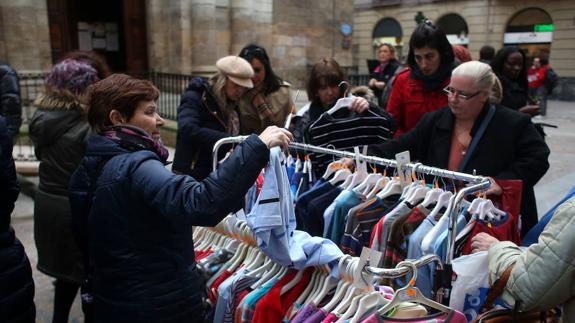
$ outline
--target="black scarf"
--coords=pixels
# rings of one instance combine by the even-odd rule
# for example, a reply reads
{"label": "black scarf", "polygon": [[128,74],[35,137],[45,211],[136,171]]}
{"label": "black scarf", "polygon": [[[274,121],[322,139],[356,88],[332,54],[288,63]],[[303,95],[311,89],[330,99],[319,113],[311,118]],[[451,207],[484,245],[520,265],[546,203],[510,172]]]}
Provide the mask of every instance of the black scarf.
{"label": "black scarf", "polygon": [[423,83],[424,90],[431,91],[435,91],[440,90],[445,81],[446,80],[451,77],[452,68],[451,64],[441,64],[435,73],[431,75],[424,75],[417,64],[411,67],[411,78],[422,81]]}

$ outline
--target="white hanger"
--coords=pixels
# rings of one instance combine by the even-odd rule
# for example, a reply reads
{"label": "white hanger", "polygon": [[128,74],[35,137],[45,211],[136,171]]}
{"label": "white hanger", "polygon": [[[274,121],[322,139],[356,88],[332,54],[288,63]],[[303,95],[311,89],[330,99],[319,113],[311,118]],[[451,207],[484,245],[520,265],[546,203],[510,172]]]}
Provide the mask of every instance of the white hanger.
{"label": "white hanger", "polygon": [[399,179],[394,177],[393,179],[389,181],[386,185],[377,195],[380,199],[384,199],[390,196],[403,193],[402,192],[401,184],[399,180]]}
{"label": "white hanger", "polygon": [[441,209],[447,206],[450,200],[453,195],[453,193],[449,191],[444,191],[439,197],[436,204],[434,208],[430,213],[431,216],[436,219]]}
{"label": "white hanger", "polygon": [[369,193],[365,194],[366,196],[366,200],[371,200],[369,199],[375,198],[377,193],[381,192],[381,191],[386,185],[390,180],[390,178],[385,176],[382,176],[376,183]]}
{"label": "white hanger", "polygon": [[275,264],[272,260],[272,265],[270,269],[262,275],[260,279],[250,286],[252,290],[254,290],[260,288],[264,283],[268,281],[277,274],[281,271],[282,267],[276,263]]}
{"label": "white hanger", "polygon": [[[310,283],[306,287],[300,296],[296,299],[295,303],[300,304],[302,308],[306,305],[313,294],[313,291],[316,290],[319,283],[321,273],[322,272],[318,270],[314,270],[311,277]],[[295,313],[289,315],[291,319]]]}
{"label": "white hanger", "polygon": [[322,178],[326,180],[333,174],[337,171],[344,168],[343,163],[340,161],[332,161],[327,167],[322,177]]}
{"label": "white hanger", "polygon": [[416,302],[425,305],[443,312],[450,312],[451,309],[443,305],[425,297],[418,288],[414,286],[417,279],[418,269],[412,262],[406,261],[401,261],[396,267],[396,268],[408,266],[412,271],[413,277],[406,286],[396,291],[393,296],[392,300],[383,307],[378,310],[378,314],[382,316],[403,302]]}
{"label": "white hanger", "polygon": [[338,183],[342,181],[346,182],[345,181],[348,177],[352,175],[351,171],[349,169],[345,168],[337,171],[331,180],[329,180],[329,183],[335,186]]}
{"label": "white hanger", "polygon": [[389,301],[383,295],[383,294],[377,291],[368,293],[361,298],[358,305],[357,309],[353,315],[352,319],[351,319],[350,323],[357,323],[368,310],[376,306],[386,305]]}
{"label": "white hanger", "polygon": [[336,291],[333,297],[322,309],[328,313],[330,313],[335,306],[343,299],[345,295],[352,287],[353,277],[347,273],[347,269],[346,260],[348,264],[355,261],[359,261],[359,258],[353,258],[348,255],[344,255],[340,260],[338,264],[338,272],[341,279],[337,286]]}
{"label": "white hanger", "polygon": [[285,285],[283,286],[281,290],[280,295],[283,295],[298,284],[302,279],[305,271],[305,269],[300,269],[302,270],[299,270],[294,278]]}
{"label": "white hanger", "polygon": [[427,207],[426,208],[437,201],[439,197],[439,196],[445,191],[439,188],[435,188],[428,191],[422,203],[421,203],[423,207]]}
{"label": "white hanger", "polygon": [[316,305],[320,304],[323,299],[324,299],[326,295],[338,285],[338,281],[332,277],[331,277],[328,272],[326,275],[322,275],[321,277],[323,284],[324,285],[320,285],[321,288],[311,301],[314,305]]}
{"label": "white hanger", "polygon": [[497,209],[491,200],[487,199],[482,202],[479,208],[479,218],[482,220],[489,219],[487,220],[491,222],[500,220],[502,216],[506,214],[504,211]]}
{"label": "white hanger", "polygon": [[369,173],[365,179],[360,184],[353,189],[354,191],[355,192],[359,194],[364,195],[373,189],[379,180],[383,177],[381,174],[377,173]]}
{"label": "white hanger", "polygon": [[427,193],[427,192],[431,190],[426,186],[422,185],[415,187],[410,195],[407,199],[407,201],[413,205],[414,205],[424,199]]}
{"label": "white hanger", "polygon": [[331,115],[343,108],[347,108],[351,106],[353,102],[353,97],[345,97],[337,100],[336,104],[326,112],[327,114]]}
{"label": "white hanger", "polygon": [[[362,293],[360,293],[353,297],[353,298],[350,304],[345,312],[341,314],[340,318],[335,322],[337,323],[341,323],[345,322],[348,318],[352,317],[357,310],[359,303],[359,302],[365,295]],[[335,311],[334,314],[338,314],[341,312]]]}

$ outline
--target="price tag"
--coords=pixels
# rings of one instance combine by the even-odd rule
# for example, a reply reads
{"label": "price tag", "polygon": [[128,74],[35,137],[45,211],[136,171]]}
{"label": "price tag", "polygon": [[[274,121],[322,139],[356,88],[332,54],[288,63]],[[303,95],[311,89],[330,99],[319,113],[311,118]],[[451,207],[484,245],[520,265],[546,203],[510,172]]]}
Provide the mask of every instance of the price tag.
{"label": "price tag", "polygon": [[397,169],[399,175],[401,188],[403,189],[404,188],[412,182],[412,179],[410,174],[410,170],[405,170],[405,165],[409,164],[410,162],[410,153],[409,151],[405,151],[400,153],[396,154]]}

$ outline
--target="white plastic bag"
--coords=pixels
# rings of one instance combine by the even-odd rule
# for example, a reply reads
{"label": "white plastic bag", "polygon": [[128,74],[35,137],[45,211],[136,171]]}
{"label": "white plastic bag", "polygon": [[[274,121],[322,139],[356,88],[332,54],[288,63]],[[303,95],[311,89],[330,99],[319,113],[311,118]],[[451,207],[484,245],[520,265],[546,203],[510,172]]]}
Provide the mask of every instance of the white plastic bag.
{"label": "white plastic bag", "polygon": [[488,291],[490,287],[488,273],[488,267],[489,263],[487,251],[484,251],[473,254],[462,256],[453,260],[452,265],[453,271],[458,275],[452,285],[452,291],[450,297],[450,307],[464,313],[469,323],[478,316],[479,312],[485,301]]}

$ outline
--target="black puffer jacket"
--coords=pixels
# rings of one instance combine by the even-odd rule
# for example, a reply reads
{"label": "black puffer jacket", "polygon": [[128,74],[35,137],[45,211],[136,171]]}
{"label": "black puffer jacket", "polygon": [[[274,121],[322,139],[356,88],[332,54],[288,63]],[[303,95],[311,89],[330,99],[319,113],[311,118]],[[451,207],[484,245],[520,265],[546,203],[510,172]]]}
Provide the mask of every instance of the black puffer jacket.
{"label": "black puffer jacket", "polygon": [[22,107],[21,102],[19,80],[16,71],[4,61],[0,61],[0,114],[5,118],[9,134],[12,138],[19,133],[19,129],[22,121],[21,117],[22,113]]}
{"label": "black puffer jacket", "polygon": [[178,126],[176,148],[172,169],[177,172],[189,175],[198,180],[206,178],[212,169],[212,150],[215,143],[220,139],[230,136],[227,126],[227,118],[220,107],[211,91],[212,87],[209,84],[207,80],[197,77],[192,80],[182,96],[177,117]]}
{"label": "black puffer jacket", "polygon": [[17,180],[14,163],[12,156],[12,140],[9,136],[4,118],[0,115],[0,322],[34,322],[35,318],[34,291],[34,284],[30,264],[21,243],[15,236],[14,230],[10,226],[10,217],[19,193],[19,186]]}
{"label": "black puffer jacket", "polygon": [[[85,157],[71,179],[70,194],[73,217],[82,217],[86,207],[91,178],[98,178],[88,224],[88,244],[93,273],[93,283],[95,318],[97,322],[195,322],[201,320],[201,292],[206,287],[201,285],[195,264],[192,235],[192,225],[214,226],[239,204],[269,159],[269,148],[254,134],[235,149],[231,156],[203,181],[199,182],[188,176],[177,175],[167,170],[156,154],[147,150],[129,152],[109,139],[98,135],[89,139]],[[95,176],[93,171],[107,159],[99,177]]]}
{"label": "black puffer jacket", "polygon": [[29,125],[30,136],[34,143],[36,156],[40,160],[39,173],[40,183],[35,197],[34,214],[34,237],[38,253],[38,263],[37,268],[44,273],[56,278],[80,284],[84,278],[84,270],[82,255],[72,234],[72,222],[68,196],[68,187],[71,176],[80,163],[83,157],[87,138],[90,133],[89,126],[83,115],[81,105],[73,98],[52,93],[38,98],[35,103],[37,109]]}

